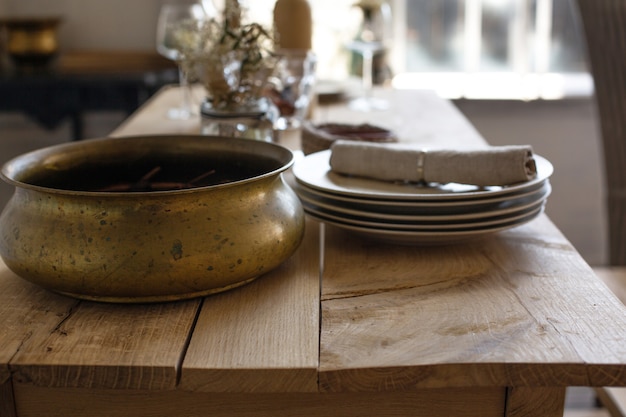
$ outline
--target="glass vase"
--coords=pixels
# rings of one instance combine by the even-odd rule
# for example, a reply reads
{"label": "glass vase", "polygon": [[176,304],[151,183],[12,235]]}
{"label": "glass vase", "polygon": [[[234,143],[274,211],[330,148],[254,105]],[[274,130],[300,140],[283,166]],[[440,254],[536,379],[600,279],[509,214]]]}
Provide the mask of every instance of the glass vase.
{"label": "glass vase", "polygon": [[275,127],[276,121],[280,115],[278,108],[267,98],[259,98],[251,103],[237,106],[230,105],[223,108],[215,108],[210,101],[206,100],[201,104],[201,133],[205,135],[211,135],[244,138],[272,142],[277,139]]}

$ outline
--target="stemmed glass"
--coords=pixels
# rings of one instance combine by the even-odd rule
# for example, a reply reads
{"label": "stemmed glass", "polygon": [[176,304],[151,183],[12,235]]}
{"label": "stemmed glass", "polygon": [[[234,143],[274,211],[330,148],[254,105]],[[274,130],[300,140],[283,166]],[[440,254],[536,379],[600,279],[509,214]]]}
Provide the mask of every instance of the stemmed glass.
{"label": "stemmed glass", "polygon": [[179,75],[179,79],[182,95],[181,106],[167,110],[169,119],[177,119],[181,120],[188,119],[195,113],[192,104],[189,74],[183,64],[184,55],[183,51],[190,46],[181,44],[194,38],[185,35],[184,31],[189,31],[194,29],[194,23],[199,23],[208,17],[205,10],[201,4],[166,4],[161,7],[158,20],[156,37],[157,51],[163,56],[176,62],[178,66]]}
{"label": "stemmed glass", "polygon": [[360,55],[362,59],[362,82],[363,96],[352,100],[348,105],[354,110],[367,112],[374,110],[383,110],[389,107],[388,101],[381,99],[372,97],[373,81],[373,65],[375,55],[386,51],[390,36],[390,27],[391,21],[389,5],[382,1],[380,5],[372,5],[365,2],[361,2],[356,5],[361,8],[362,16],[362,20],[359,33],[356,38],[346,45],[347,49]]}

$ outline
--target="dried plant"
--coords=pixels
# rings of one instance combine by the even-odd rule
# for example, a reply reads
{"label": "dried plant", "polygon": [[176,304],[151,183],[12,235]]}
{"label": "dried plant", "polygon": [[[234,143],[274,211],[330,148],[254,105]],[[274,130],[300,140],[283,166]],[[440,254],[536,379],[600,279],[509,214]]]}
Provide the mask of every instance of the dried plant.
{"label": "dried plant", "polygon": [[249,104],[262,96],[266,80],[272,75],[276,62],[274,51],[276,43],[271,31],[256,23],[243,23],[243,12],[238,0],[227,0],[222,14],[221,19],[210,19],[198,24],[192,37],[187,33],[186,51],[183,52],[184,58],[183,67],[192,78],[194,74],[207,90],[207,98],[215,109],[224,110]]}

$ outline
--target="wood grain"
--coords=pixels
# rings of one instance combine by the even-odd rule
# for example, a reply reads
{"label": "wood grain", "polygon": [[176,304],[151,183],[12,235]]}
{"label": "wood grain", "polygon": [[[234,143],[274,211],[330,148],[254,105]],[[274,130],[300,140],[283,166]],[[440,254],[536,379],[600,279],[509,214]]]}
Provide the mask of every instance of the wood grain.
{"label": "wood grain", "polygon": [[216,392],[272,392],[317,391],[317,376],[319,333],[319,260],[317,223],[308,221],[305,228],[305,239],[295,254],[277,269],[259,278],[254,282],[237,290],[210,297],[205,300],[184,362],[180,384],[182,389]]}
{"label": "wood grain", "polygon": [[505,417],[537,416],[546,417],[563,417],[564,412],[565,388],[544,388],[540,389],[523,387],[510,388],[507,392]]}
{"label": "wood grain", "polygon": [[[594,276],[592,271],[546,217],[542,216],[528,225],[476,242],[449,247],[384,247],[328,227],[322,293],[322,325],[320,355],[320,389],[330,391],[371,391],[459,386],[548,386],[622,384],[626,382],[623,363],[626,356],[626,348],[612,333],[611,328],[626,326],[626,310]],[[607,364],[615,364],[611,374],[601,375]],[[345,280],[346,275],[359,276],[360,280]]]}
{"label": "wood grain", "polygon": [[[226,393],[219,394],[172,391],[157,392],[151,391],[87,390],[50,389],[18,384],[16,394],[20,403],[20,417],[39,417],[44,414],[48,417],[125,417],[129,416],[142,417],[171,416],[200,417],[289,417],[298,416],[321,417],[404,416],[427,417],[502,417],[504,408],[505,392],[504,388],[468,388],[452,390],[422,390],[414,392],[380,393],[321,394],[303,393],[263,394],[246,393],[242,394]],[[37,401],[27,401],[33,398]]]}
{"label": "wood grain", "polygon": [[37,339],[53,332],[61,322],[67,318],[78,303],[76,300],[49,292],[22,279],[6,268],[4,263],[0,258],[0,316],[2,320],[0,327],[0,384],[10,379],[9,362],[22,350]]}
{"label": "wood grain", "polygon": [[[386,245],[359,238],[332,227],[326,226],[322,281],[320,286],[318,227],[309,219],[304,243],[288,262],[251,284],[223,294],[185,302],[127,306],[81,302],[52,294],[20,280],[0,264],[0,380],[3,397],[8,395],[10,380],[19,415],[154,416],[158,415],[275,416],[301,415],[322,416],[400,415],[435,416],[509,416],[558,415],[565,385],[626,385],[626,349],[623,345],[626,309],[610,292],[546,216],[541,216],[529,224],[466,244],[427,247]],[[429,146],[485,146],[485,142],[452,105],[429,92],[377,91],[393,101],[392,109],[377,116],[375,123],[396,131],[402,140]],[[114,135],[198,132],[198,119],[178,123],[164,118],[166,109],[177,100],[177,90],[167,88],[116,131]],[[348,111],[345,106],[321,110],[316,117],[356,123],[367,121],[369,116]]]}
{"label": "wood grain", "polygon": [[[57,317],[54,327],[30,335],[28,342],[22,345],[10,361],[14,381],[42,386],[108,388],[129,389],[170,389],[176,386],[179,368],[200,302],[195,300],[184,302],[143,305],[119,305],[72,301],[72,307],[63,317]],[[30,303],[29,299],[21,299],[26,303]]]}
{"label": "wood grain", "polygon": [[12,387],[12,370],[9,364],[19,352],[39,337],[50,333],[68,316],[78,301],[66,297],[57,295],[45,290],[22,279],[6,268],[4,263],[0,258],[0,314],[2,322],[0,329],[0,417],[15,417],[15,406]]}

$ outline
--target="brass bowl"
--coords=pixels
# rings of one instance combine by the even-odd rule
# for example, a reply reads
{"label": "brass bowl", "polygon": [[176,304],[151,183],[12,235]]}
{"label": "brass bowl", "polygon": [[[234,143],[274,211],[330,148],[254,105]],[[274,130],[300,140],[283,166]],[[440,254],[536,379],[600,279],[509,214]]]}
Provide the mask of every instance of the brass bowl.
{"label": "brass bowl", "polygon": [[18,68],[36,68],[45,67],[57,54],[59,50],[58,29],[61,19],[57,17],[17,17],[13,18],[0,19],[0,27],[4,27],[6,39],[6,49],[8,54],[12,59]]}
{"label": "brass bowl", "polygon": [[5,164],[0,173],[5,181],[15,186],[15,192],[0,216],[0,255],[9,268],[24,279],[56,292],[82,299],[123,303],[177,300],[207,295],[242,285],[275,268],[292,255],[301,242],[304,230],[304,213],[299,199],[282,178],[282,173],[293,164],[293,154],[287,149],[271,143],[244,139],[201,136],[143,136],[137,137],[94,139],[48,147],[16,157]]}

